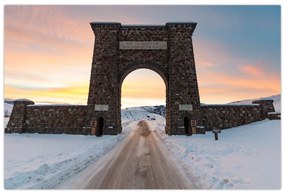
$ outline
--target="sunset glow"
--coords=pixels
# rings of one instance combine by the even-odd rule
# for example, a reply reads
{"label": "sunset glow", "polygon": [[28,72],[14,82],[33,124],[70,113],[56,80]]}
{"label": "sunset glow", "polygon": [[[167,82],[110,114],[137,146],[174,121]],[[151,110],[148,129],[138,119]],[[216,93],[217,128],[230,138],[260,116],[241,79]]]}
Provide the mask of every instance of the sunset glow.
{"label": "sunset glow", "polygon": [[[97,5],[79,6],[20,6],[8,5],[4,9],[4,97],[13,99],[26,98],[39,103],[55,103],[86,104],[87,100],[94,42],[94,35],[88,23],[95,21],[112,22],[119,22],[123,24],[158,24],[163,25],[167,22],[176,21],[194,21],[198,23],[197,27],[193,35],[194,50],[201,103],[224,103],[239,100],[273,95],[280,93],[281,88],[280,7],[276,6],[101,6]],[[165,86],[161,77],[153,71],[144,69],[131,72],[123,82],[122,91],[122,103],[123,107],[143,105],[159,105],[165,103]]]}
{"label": "sunset glow", "polygon": [[129,107],[137,106],[156,105],[165,105],[166,97],[166,91],[165,84],[162,78],[158,74],[151,70],[145,69],[140,69],[130,73],[124,80],[123,84],[122,85],[122,108]]}

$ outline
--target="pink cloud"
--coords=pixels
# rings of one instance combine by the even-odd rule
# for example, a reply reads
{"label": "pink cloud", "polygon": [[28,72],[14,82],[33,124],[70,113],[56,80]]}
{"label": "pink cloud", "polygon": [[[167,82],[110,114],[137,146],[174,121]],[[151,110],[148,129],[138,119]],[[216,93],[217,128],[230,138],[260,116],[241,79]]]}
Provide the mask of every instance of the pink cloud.
{"label": "pink cloud", "polygon": [[248,64],[246,65],[244,65],[240,67],[240,70],[247,75],[255,77],[262,77],[266,75],[266,73],[263,69],[262,71],[262,67],[258,67],[258,68],[255,66]]}

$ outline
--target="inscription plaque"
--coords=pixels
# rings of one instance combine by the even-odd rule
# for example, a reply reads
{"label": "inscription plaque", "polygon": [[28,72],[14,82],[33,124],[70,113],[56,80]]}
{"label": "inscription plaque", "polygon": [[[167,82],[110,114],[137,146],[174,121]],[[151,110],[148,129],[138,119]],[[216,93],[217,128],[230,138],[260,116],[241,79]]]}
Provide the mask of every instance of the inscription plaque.
{"label": "inscription plaque", "polygon": [[167,49],[167,41],[120,41],[119,44],[119,49],[126,50],[134,49],[141,50],[162,50]]}
{"label": "inscription plaque", "polygon": [[192,111],[193,109],[192,104],[179,104],[179,110],[182,111]]}
{"label": "inscription plaque", "polygon": [[100,104],[95,104],[95,111],[108,111],[108,105]]}

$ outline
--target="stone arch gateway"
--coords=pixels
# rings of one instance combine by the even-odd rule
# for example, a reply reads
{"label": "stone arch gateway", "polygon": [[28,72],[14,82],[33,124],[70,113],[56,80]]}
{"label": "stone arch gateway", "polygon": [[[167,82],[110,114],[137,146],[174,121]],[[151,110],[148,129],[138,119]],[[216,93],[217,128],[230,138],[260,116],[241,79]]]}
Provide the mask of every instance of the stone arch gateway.
{"label": "stone arch gateway", "polygon": [[26,99],[19,99],[14,101],[14,106],[8,123],[5,129],[5,133],[54,133],[103,135],[110,134],[117,134],[122,131],[121,120],[121,85],[125,77],[131,72],[140,68],[145,68],[153,70],[161,76],[165,83],[166,87],[166,125],[165,130],[167,134],[188,135],[203,133],[216,128],[224,129],[238,126],[265,119],[280,119],[280,115],[274,113],[273,100],[267,99],[254,101],[252,105],[201,105],[197,81],[192,40],[192,36],[197,23],[167,23],[161,26],[126,26],[119,23],[105,23],[93,22],[91,26],[95,35],[95,40],[87,105],[35,105],[33,101]]}
{"label": "stone arch gateway", "polygon": [[144,68],[150,69],[158,73],[164,81],[166,86],[166,133],[171,134],[185,134],[184,123],[184,117],[186,116],[191,120],[195,120],[196,125],[191,127],[196,128],[198,124],[202,126],[200,101],[196,73],[192,40],[192,35],[197,24],[192,22],[186,23],[166,23],[166,25],[157,26],[141,26],[135,25],[129,26],[118,23],[112,23],[92,22],[91,26],[95,36],[95,40],[92,64],[88,101],[88,106],[94,107],[94,111],[91,116],[96,120],[100,117],[104,118],[105,123],[103,131],[104,134],[117,134],[121,132],[121,85],[125,77],[135,69]]}

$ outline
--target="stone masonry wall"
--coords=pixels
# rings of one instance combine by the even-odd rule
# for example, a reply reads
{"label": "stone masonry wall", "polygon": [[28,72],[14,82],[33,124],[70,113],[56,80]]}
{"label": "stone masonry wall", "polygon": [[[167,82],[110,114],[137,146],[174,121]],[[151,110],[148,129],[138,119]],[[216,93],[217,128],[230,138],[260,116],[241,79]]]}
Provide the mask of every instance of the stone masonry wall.
{"label": "stone masonry wall", "polygon": [[89,126],[89,122],[90,118],[88,116],[89,106],[71,105],[43,105],[31,105],[34,104],[32,101],[15,101],[13,110],[9,121],[5,130],[5,132],[10,133],[47,133],[58,134],[62,133],[71,134],[90,134],[91,130]]}
{"label": "stone masonry wall", "polygon": [[[59,106],[55,105],[47,105],[43,106],[39,105],[33,105],[32,101],[24,100],[14,102],[14,107],[9,122],[5,131],[9,133],[52,133],[58,134],[62,133],[71,134],[91,134],[90,121],[88,115],[91,109],[87,106],[71,105],[66,106],[64,105]],[[280,119],[280,113],[275,117],[274,109],[272,100],[253,101],[258,104],[248,105],[203,105],[201,106],[203,125],[207,131],[215,128],[224,129],[243,125],[262,120],[267,118],[272,119]]]}
{"label": "stone masonry wall", "polygon": [[30,133],[52,133],[59,134],[57,133],[76,134],[90,134],[90,128],[84,128],[86,121],[87,106],[79,106],[75,105],[69,106],[63,106],[65,105],[59,106],[48,105],[43,106],[31,105],[32,106],[27,106],[27,110],[25,124],[25,132]]}
{"label": "stone masonry wall", "polygon": [[203,124],[207,130],[211,130],[214,128],[222,129],[234,127],[247,124],[269,118],[268,113],[270,112],[274,112],[273,100],[261,100],[259,101],[254,101],[252,105],[203,105],[201,106],[203,118]]}

